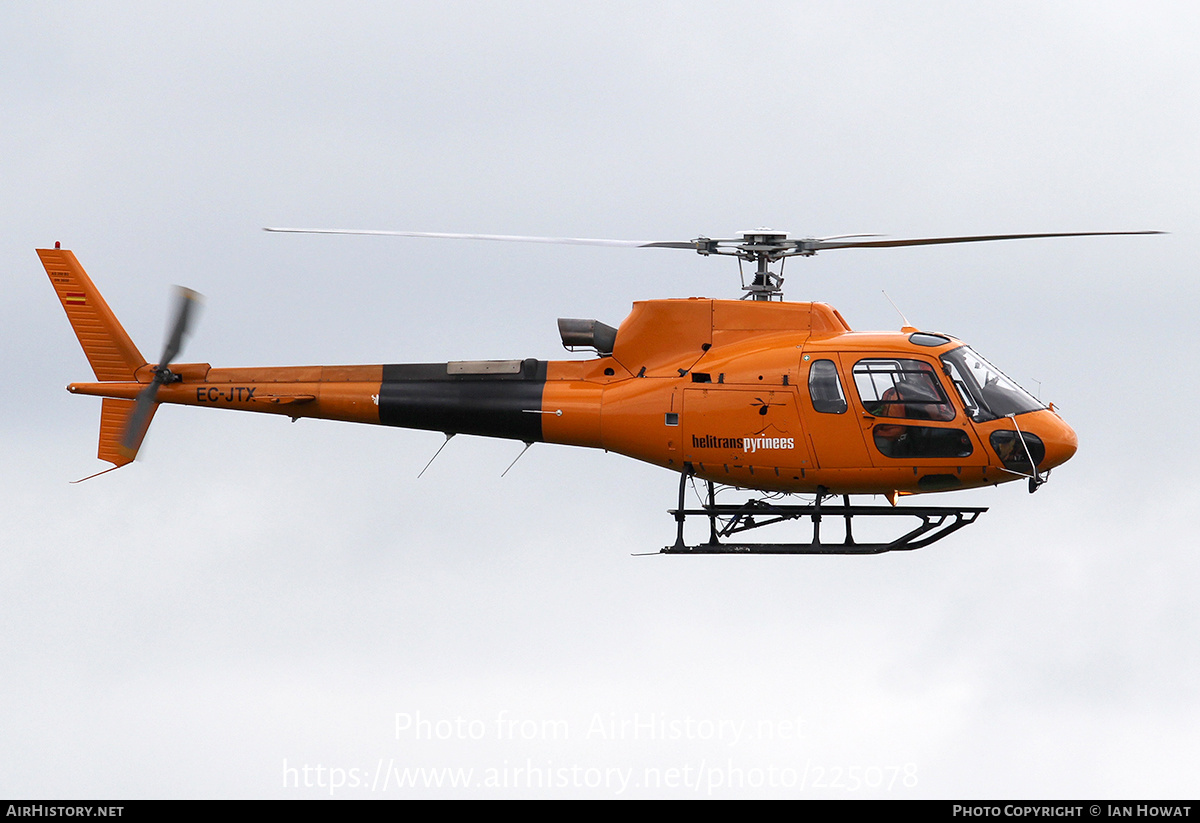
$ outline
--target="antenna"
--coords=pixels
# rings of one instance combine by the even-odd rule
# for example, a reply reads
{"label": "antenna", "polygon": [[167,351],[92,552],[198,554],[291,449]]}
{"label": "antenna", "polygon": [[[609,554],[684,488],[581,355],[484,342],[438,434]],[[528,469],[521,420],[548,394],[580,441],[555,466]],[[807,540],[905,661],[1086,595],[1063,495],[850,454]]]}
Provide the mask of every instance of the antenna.
{"label": "antenna", "polygon": [[503,478],[516,463],[529,449],[535,442],[530,441],[525,441],[525,447],[501,474]]}
{"label": "antenna", "polygon": [[455,434],[456,433],[445,433],[445,440],[417,476],[418,480],[421,477],[448,444]]}
{"label": "antenna", "polygon": [[912,327],[912,325],[887,293],[886,290],[881,290],[885,297],[900,316],[904,327]]}

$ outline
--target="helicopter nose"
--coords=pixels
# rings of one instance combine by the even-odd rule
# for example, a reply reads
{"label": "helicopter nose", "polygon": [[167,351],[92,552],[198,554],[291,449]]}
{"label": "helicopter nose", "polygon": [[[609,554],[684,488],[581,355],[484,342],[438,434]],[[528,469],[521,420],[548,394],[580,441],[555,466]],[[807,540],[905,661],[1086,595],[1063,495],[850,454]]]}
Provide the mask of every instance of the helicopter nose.
{"label": "helicopter nose", "polygon": [[1039,468],[1047,470],[1065,463],[1076,453],[1078,446],[1078,438],[1073,429],[1055,412],[1049,411],[1040,416],[1044,418],[1038,421],[1036,432],[1045,445],[1045,457]]}

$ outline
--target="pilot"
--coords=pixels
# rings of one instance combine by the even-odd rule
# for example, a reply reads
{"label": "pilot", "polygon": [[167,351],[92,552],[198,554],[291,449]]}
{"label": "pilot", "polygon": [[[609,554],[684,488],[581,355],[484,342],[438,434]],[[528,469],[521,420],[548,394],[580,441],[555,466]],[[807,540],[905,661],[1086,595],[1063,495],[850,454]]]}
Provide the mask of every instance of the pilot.
{"label": "pilot", "polygon": [[932,370],[927,364],[921,362],[919,374],[909,373],[891,389],[884,393],[883,400],[902,401],[886,405],[880,414],[884,416],[904,417],[916,419],[946,421],[953,419],[955,411],[943,398]]}
{"label": "pilot", "polygon": [[[926,364],[921,364],[921,373],[916,376],[909,376],[884,392],[875,414],[884,417],[945,421],[954,418],[954,410],[940,398],[932,372]],[[924,452],[924,446],[919,441],[925,432],[924,428],[888,423],[875,425],[872,432],[877,446],[884,455],[891,457],[913,456]]]}

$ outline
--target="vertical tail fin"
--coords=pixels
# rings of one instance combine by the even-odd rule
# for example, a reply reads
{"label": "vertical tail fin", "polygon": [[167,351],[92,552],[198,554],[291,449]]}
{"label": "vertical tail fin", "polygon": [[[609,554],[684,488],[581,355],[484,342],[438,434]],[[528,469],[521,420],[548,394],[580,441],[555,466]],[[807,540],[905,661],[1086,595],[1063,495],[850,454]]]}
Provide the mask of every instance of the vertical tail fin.
{"label": "vertical tail fin", "polygon": [[[38,254],[55,289],[76,335],[97,379],[103,382],[136,382],[135,372],[147,363],[72,252],[58,249],[39,249]],[[119,467],[131,463],[137,451],[123,448],[122,443],[136,401],[106,398],[102,405],[99,436],[98,457]]]}
{"label": "vertical tail fin", "polygon": [[38,254],[55,289],[71,324],[98,381],[134,381],[136,370],[147,363],[138,350],[71,251],[56,249],[39,249]]}

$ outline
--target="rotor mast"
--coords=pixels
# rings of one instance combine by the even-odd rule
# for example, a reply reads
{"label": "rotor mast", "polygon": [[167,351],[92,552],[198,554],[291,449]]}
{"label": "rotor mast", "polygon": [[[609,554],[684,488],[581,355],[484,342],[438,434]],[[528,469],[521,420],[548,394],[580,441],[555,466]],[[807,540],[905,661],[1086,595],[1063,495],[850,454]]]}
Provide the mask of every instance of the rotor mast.
{"label": "rotor mast", "polygon": [[794,243],[787,243],[787,234],[769,228],[761,228],[740,232],[742,240],[736,246],[721,248],[720,242],[701,237],[696,240],[697,250],[702,256],[714,253],[732,255],[742,260],[756,264],[756,269],[749,286],[742,277],[742,289],[747,293],[741,298],[757,301],[783,300],[782,285],[784,281],[782,274],[782,262],[778,273],[769,269],[770,264],[789,254],[797,253]]}
{"label": "rotor mast", "polygon": [[757,263],[757,270],[749,287],[743,282],[742,287],[748,294],[742,299],[749,299],[757,301],[783,300],[782,287],[784,279],[782,275],[782,262],[780,266],[780,271],[776,273],[769,270],[769,263],[773,260],[767,251],[763,250],[755,252],[755,259]]}

